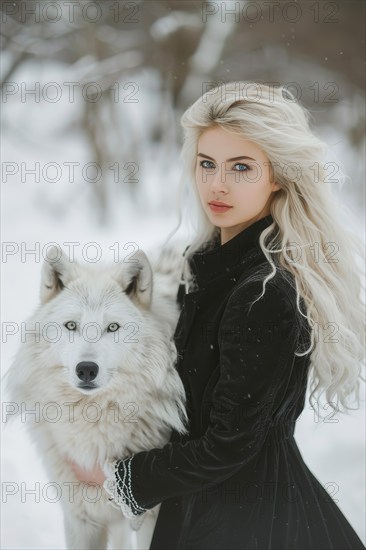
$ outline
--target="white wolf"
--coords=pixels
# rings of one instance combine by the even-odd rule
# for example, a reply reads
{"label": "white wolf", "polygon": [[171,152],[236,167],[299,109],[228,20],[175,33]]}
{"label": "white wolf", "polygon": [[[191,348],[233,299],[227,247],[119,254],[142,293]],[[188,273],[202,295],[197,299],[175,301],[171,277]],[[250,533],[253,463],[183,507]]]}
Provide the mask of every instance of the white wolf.
{"label": "white wolf", "polygon": [[31,423],[27,422],[51,480],[58,483],[61,489],[67,547],[71,549],[106,549],[108,544],[117,549],[149,548],[160,504],[134,520],[126,520],[120,509],[110,505],[106,491],[98,486],[90,487],[78,481],[68,463],[68,458],[89,470],[95,463],[120,458],[140,451],[162,446],[169,440],[172,429],[187,434],[186,398],[183,385],[175,367],[177,353],[172,336],[180,313],[176,300],[183,256],[172,249],[164,249],[153,268],[144,252],[138,250],[130,260],[108,265],[86,265],[71,261],[59,247],[52,247],[47,255],[55,261],[45,260],[42,266],[40,304],[36,311],[25,323],[27,329],[35,329],[34,334],[27,334],[6,375],[10,400],[17,412],[36,409],[37,416],[31,415]]}

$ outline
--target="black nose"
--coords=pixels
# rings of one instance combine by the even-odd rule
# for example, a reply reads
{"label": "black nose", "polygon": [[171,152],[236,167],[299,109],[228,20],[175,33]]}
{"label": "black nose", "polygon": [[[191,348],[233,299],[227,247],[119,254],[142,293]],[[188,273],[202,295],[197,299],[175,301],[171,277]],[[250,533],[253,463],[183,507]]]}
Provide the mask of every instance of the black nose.
{"label": "black nose", "polygon": [[99,368],[97,364],[93,362],[85,361],[81,361],[83,362],[78,363],[76,367],[76,372],[79,379],[85,382],[89,382],[95,379],[98,373]]}

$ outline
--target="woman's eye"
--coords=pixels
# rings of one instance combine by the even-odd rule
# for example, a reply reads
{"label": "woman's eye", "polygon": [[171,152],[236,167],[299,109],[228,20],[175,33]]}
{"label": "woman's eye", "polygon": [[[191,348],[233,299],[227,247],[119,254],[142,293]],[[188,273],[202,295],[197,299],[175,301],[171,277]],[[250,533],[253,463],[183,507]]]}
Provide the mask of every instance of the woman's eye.
{"label": "woman's eye", "polygon": [[68,330],[72,331],[76,330],[76,322],[72,321],[69,321],[64,324],[64,325]]}
{"label": "woman's eye", "polygon": [[113,332],[117,331],[120,327],[121,326],[117,323],[112,323],[108,326],[107,331],[109,332]]}
{"label": "woman's eye", "polygon": [[211,161],[205,160],[201,161],[200,162],[200,166],[207,169],[212,169],[214,168],[214,164]]}
{"label": "woman's eye", "polygon": [[[246,171],[250,170],[249,166],[246,164],[240,163],[236,163],[234,166],[234,170],[237,171]],[[239,167],[240,168],[235,168],[235,167]]]}

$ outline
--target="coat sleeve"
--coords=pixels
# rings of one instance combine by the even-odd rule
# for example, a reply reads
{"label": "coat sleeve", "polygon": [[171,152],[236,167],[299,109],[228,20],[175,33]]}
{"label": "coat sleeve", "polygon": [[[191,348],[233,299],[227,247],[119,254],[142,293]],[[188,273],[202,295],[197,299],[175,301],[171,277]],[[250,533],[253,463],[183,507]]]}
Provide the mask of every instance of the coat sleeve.
{"label": "coat sleeve", "polygon": [[140,452],[120,460],[120,473],[125,472],[126,460],[129,467],[129,476],[126,482],[130,489],[130,496],[141,509],[149,509],[168,498],[198,491],[223,481],[245,466],[250,466],[260,452],[270,427],[273,414],[282,394],[281,388],[286,388],[295,358],[296,342],[294,328],[296,324],[296,313],[294,306],[284,290],[269,282],[266,287],[264,296],[250,307],[251,303],[262,293],[262,281],[243,284],[234,291],[228,301],[221,320],[219,331],[219,350],[220,372],[210,400],[209,424],[205,433],[199,438],[181,442],[170,442],[163,447]]}

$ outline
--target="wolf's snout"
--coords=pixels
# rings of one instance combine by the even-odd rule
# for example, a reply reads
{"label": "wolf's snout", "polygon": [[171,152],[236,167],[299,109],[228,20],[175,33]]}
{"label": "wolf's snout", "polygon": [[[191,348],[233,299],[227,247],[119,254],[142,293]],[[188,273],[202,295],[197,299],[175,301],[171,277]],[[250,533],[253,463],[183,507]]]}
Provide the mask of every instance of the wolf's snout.
{"label": "wolf's snout", "polygon": [[96,377],[98,373],[99,368],[97,364],[94,362],[86,361],[82,361],[77,364],[76,369],[76,373],[78,377],[78,378],[84,382],[89,382],[93,381]]}

